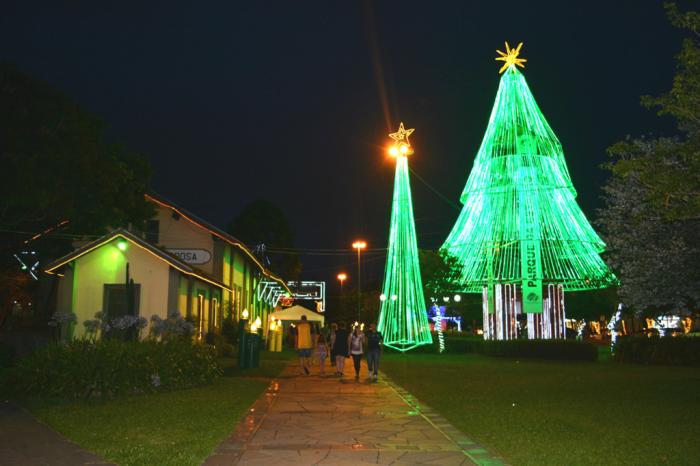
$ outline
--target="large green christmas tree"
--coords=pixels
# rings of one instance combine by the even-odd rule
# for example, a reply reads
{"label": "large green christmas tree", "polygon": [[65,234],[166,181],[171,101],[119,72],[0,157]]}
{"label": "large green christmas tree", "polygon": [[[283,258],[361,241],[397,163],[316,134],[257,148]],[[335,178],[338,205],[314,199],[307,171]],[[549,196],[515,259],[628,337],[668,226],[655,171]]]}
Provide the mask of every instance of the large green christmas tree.
{"label": "large green christmas tree", "polygon": [[414,129],[406,130],[402,122],[398,132],[389,135],[395,142],[389,153],[396,158],[396,167],[388,249],[382,293],[378,329],[383,334],[385,345],[401,351],[406,351],[420,345],[432,343],[427,316],[419,263],[408,168],[408,156],[413,153],[408,137]]}
{"label": "large green christmas tree", "polygon": [[521,72],[517,69],[525,60],[518,57],[521,45],[512,50],[506,43],[506,49],[497,60],[504,61],[500,83],[485,135],[475,159],[474,165],[460,199],[464,206],[442,249],[457,258],[460,264],[458,280],[464,292],[479,292],[495,284],[515,284],[521,289],[522,313],[542,313],[543,300],[542,295],[543,286],[562,285],[565,291],[603,288],[617,281],[599,255],[606,246],[590,225],[575,200],[576,194],[565,161],[561,144],[539,109]]}

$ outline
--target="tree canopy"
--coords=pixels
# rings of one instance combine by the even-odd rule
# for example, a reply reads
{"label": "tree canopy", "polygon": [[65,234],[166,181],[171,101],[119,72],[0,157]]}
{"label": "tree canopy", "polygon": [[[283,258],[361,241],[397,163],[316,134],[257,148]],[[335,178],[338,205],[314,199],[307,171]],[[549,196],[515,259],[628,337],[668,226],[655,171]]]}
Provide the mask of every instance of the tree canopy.
{"label": "tree canopy", "polygon": [[[0,185],[0,281],[5,285],[0,296],[0,315],[8,310],[15,301],[27,305],[31,300],[35,282],[12,256],[30,248],[29,266],[38,261],[40,265],[70,250],[72,238],[102,234],[107,227],[125,226],[130,223],[137,226],[152,215],[152,207],[143,199],[151,177],[150,166],[145,159],[119,145],[107,143],[104,136],[104,123],[48,84],[24,73],[12,64],[0,62]],[[35,234],[55,227],[60,223],[62,227],[34,242],[27,248],[24,242]]]}
{"label": "tree canopy", "polygon": [[0,165],[2,166],[0,188],[0,230],[39,232],[64,220],[70,220],[70,230],[80,235],[101,233],[107,226],[116,226],[143,221],[152,214],[151,207],[143,199],[150,180],[151,170],[146,160],[121,146],[107,143],[104,137],[104,124],[96,117],[85,111],[69,98],[46,83],[23,73],[13,65],[2,62],[0,69]]}
{"label": "tree canopy", "polygon": [[450,296],[461,289],[456,282],[456,278],[459,276],[460,268],[458,259],[444,251],[423,250],[419,250],[419,258],[424,289],[424,295],[427,300],[434,298],[438,300],[446,296]]}
{"label": "tree canopy", "polygon": [[277,273],[285,280],[297,280],[301,271],[301,262],[298,253],[293,249],[295,236],[293,229],[286,215],[278,206],[267,200],[258,199],[245,206],[238,216],[229,224],[228,231],[249,246],[254,248],[260,245],[264,245],[265,253],[261,249],[260,254],[265,254],[269,259],[269,266],[271,270]]}
{"label": "tree canopy", "polygon": [[623,302],[641,311],[668,312],[691,309],[700,303],[700,243],[700,71],[700,15],[696,12],[680,13],[675,4],[666,4],[667,13],[671,22],[689,33],[677,58],[677,68],[670,91],[658,97],[644,96],[641,101],[644,106],[657,109],[659,115],[670,115],[677,123],[677,134],[670,137],[649,137],[629,138],[612,146],[609,150],[612,161],[606,166],[612,175],[604,188],[605,207],[599,212],[599,220],[608,248],[608,260],[622,283],[619,290]]}

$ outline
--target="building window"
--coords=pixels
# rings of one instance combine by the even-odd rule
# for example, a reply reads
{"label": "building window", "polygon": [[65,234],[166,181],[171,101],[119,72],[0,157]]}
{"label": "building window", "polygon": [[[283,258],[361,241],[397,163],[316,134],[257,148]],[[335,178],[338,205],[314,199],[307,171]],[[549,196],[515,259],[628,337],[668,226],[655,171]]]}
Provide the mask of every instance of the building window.
{"label": "building window", "polygon": [[214,332],[218,325],[219,311],[219,302],[217,298],[212,298],[212,308],[211,315],[210,332]]}
{"label": "building window", "polygon": [[233,288],[234,290],[234,314],[238,320],[239,317],[240,319],[240,314],[242,311],[242,290],[240,286],[235,285]]}
{"label": "building window", "polygon": [[198,327],[197,338],[200,339],[203,337],[204,313],[204,294],[198,294],[197,301],[197,317]]}
{"label": "building window", "polygon": [[146,220],[146,241],[154,245],[159,243],[159,220]]}

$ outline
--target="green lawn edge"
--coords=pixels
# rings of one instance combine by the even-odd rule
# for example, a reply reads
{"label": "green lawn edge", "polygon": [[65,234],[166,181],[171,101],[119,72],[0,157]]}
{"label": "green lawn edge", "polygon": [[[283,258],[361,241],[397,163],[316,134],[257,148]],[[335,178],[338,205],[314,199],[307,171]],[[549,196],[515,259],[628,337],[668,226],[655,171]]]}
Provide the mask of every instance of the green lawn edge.
{"label": "green lawn edge", "polygon": [[386,354],[381,361],[382,370],[396,383],[439,413],[467,436],[512,465],[576,464],[589,465],[700,464],[700,451],[695,444],[700,435],[700,368],[626,365],[613,362],[571,362],[493,358],[471,354],[408,354]]}
{"label": "green lawn edge", "polygon": [[289,352],[277,353],[263,352],[261,356],[260,368],[241,370],[232,358],[219,360],[225,375],[211,384],[195,388],[102,401],[76,401],[36,399],[20,400],[37,418],[82,447],[122,466],[183,465],[199,465],[227,435],[231,433],[250,407],[269,385],[270,381],[286,367],[293,355]]}

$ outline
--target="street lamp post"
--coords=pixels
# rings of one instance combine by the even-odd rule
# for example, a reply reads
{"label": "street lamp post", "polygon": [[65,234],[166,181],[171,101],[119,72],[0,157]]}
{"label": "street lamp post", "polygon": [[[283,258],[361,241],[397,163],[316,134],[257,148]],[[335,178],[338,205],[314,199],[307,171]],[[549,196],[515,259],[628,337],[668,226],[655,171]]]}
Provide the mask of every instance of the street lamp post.
{"label": "street lamp post", "polygon": [[360,322],[361,297],[361,251],[367,247],[367,243],[361,240],[358,240],[352,243],[353,248],[357,249],[357,265],[358,269],[357,292],[357,321]]}

